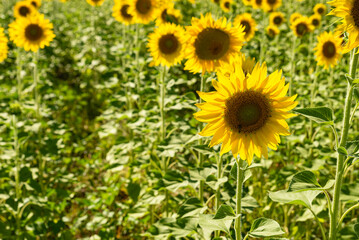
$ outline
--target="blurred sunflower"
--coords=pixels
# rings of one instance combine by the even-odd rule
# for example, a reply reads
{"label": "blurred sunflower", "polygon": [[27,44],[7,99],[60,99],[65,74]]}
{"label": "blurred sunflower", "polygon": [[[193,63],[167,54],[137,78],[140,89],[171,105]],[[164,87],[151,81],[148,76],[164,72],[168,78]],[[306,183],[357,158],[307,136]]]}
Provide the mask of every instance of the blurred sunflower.
{"label": "blurred sunflower", "polygon": [[319,27],[321,23],[321,15],[317,14],[315,14],[309,17],[309,18],[311,25],[315,28]]}
{"label": "blurred sunflower", "polygon": [[153,57],[153,65],[157,66],[159,65],[172,66],[178,63],[183,60],[184,55],[185,37],[185,32],[183,28],[172,23],[164,23],[159,26],[154,32],[149,35],[149,39],[148,46],[150,52]]}
{"label": "blurred sunflower", "polygon": [[252,7],[255,9],[261,9],[263,6],[263,0],[252,0]]}
{"label": "blurred sunflower", "polygon": [[221,0],[220,5],[221,9],[225,12],[229,12],[231,9],[232,1],[234,0]]}
{"label": "blurred sunflower", "polygon": [[10,39],[19,47],[23,47],[26,51],[30,51],[36,52],[39,48],[43,48],[46,46],[48,46],[55,36],[53,32],[53,25],[48,19],[44,19],[44,15],[40,14],[35,14],[37,15],[32,15],[26,18],[20,18],[13,22],[9,26],[9,31]]}
{"label": "blurred sunflower", "polygon": [[299,13],[296,12],[294,13],[290,16],[290,24],[293,24],[295,20],[296,20],[301,17],[303,16]]}
{"label": "blurred sunflower", "polygon": [[133,23],[133,17],[132,15],[128,13],[129,5],[128,1],[126,0],[124,0],[120,1],[116,1],[112,9],[113,11],[112,16],[118,21],[125,24],[125,25],[129,25]]}
{"label": "blurred sunflower", "polygon": [[88,4],[90,4],[92,6],[97,7],[102,5],[104,1],[105,0],[86,0]]}
{"label": "blurred sunflower", "polygon": [[273,38],[280,33],[280,31],[278,27],[274,25],[269,25],[266,29],[266,33],[269,37]]}
{"label": "blurred sunflower", "polygon": [[4,33],[4,29],[0,27],[0,63],[4,61],[7,57],[8,51],[8,47],[7,42],[8,44],[8,39],[6,37]]}
{"label": "blurred sunflower", "polygon": [[257,25],[255,21],[249,13],[245,13],[236,16],[233,22],[233,25],[236,26],[242,25],[244,28],[244,40],[248,42],[249,41],[253,38],[257,29],[256,26]]}
{"label": "blurred sunflower", "polygon": [[276,71],[267,77],[267,68],[265,62],[261,67],[258,63],[254,68],[251,74],[246,77],[240,67],[239,69],[228,77],[222,75],[218,75],[218,81],[212,79],[212,84],[216,91],[206,93],[204,92],[197,92],[200,97],[207,102],[195,104],[201,110],[193,115],[198,121],[207,123],[203,130],[198,134],[202,136],[213,136],[209,145],[210,147],[222,143],[220,155],[232,151],[234,158],[240,157],[242,159],[247,161],[250,166],[254,156],[268,158],[268,147],[275,150],[280,142],[280,135],[290,135],[288,125],[285,120],[296,115],[288,112],[294,108],[298,103],[294,101],[296,96],[288,97],[286,96],[289,86],[285,84],[285,79],[282,75],[282,71]]}
{"label": "blurred sunflower", "polygon": [[185,54],[188,59],[185,65],[185,69],[195,73],[202,72],[203,75],[207,71],[212,72],[224,62],[230,62],[234,54],[238,54],[242,47],[244,38],[244,27],[238,26],[232,27],[230,22],[229,24],[226,18],[222,18],[215,21],[210,13],[205,16],[201,15],[200,19],[196,18],[192,18],[192,25],[186,27],[187,33],[186,41],[188,45],[187,45]]}
{"label": "blurred sunflower", "polygon": [[[327,9],[325,4],[319,3],[315,5],[313,9],[314,13],[318,14],[322,16],[326,14]],[[354,1],[352,0],[339,0],[342,1]]]}
{"label": "blurred sunflower", "polygon": [[312,26],[310,21],[308,17],[305,17],[303,16],[298,18],[292,23],[291,28],[296,36],[299,37],[303,37],[305,34],[310,32],[313,31],[314,27]]}
{"label": "blurred sunflower", "polygon": [[334,67],[337,63],[341,56],[341,47],[342,39],[337,36],[331,32],[324,32],[319,36],[318,37],[318,42],[315,48],[314,47],[316,59],[318,61],[318,65],[324,65],[324,68],[327,69],[332,66]]}
{"label": "blurred sunflower", "polygon": [[219,5],[221,0],[211,0],[212,2],[218,5]]}
{"label": "blurred sunflower", "polygon": [[282,3],[282,0],[263,0],[263,9],[267,12],[274,11],[280,7]]}
{"label": "blurred sunflower", "polygon": [[246,6],[251,6],[252,4],[252,0],[242,0],[243,4]]}
{"label": "blurred sunflower", "polygon": [[269,21],[270,25],[274,25],[278,27],[284,22],[285,22],[284,14],[280,12],[272,12],[269,17]]}
{"label": "blurred sunflower", "polygon": [[230,77],[230,74],[235,73],[240,67],[246,77],[251,74],[255,65],[255,59],[253,58],[245,57],[245,54],[241,53],[239,53],[239,54],[235,56],[231,62],[223,64],[223,67],[219,68],[217,72],[217,75],[221,74],[225,76],[226,77]]}
{"label": "blurred sunflower", "polygon": [[341,29],[343,34],[344,31],[348,33],[348,41],[343,49],[343,53],[347,53],[359,45],[359,0],[338,0],[329,2],[329,4],[335,7],[328,15],[334,15],[338,17],[342,18],[342,24],[338,25],[338,29]]}
{"label": "blurred sunflower", "polygon": [[168,3],[163,5],[160,7],[159,15],[156,20],[156,25],[158,25],[166,23],[170,23],[179,24],[182,18],[182,16],[180,10],[174,8],[174,4],[172,3]]}
{"label": "blurred sunflower", "polygon": [[21,2],[17,2],[14,7],[14,17],[17,18],[23,18],[29,16],[27,15],[35,14],[37,11],[35,7],[28,1],[19,1]]}
{"label": "blurred sunflower", "polygon": [[156,18],[157,16],[158,9],[157,0],[132,0],[131,2],[130,0],[129,14],[133,15],[134,16],[134,20],[136,23],[140,23],[147,24]]}
{"label": "blurred sunflower", "polygon": [[31,4],[33,6],[37,9],[39,9],[41,5],[41,0],[28,0]]}

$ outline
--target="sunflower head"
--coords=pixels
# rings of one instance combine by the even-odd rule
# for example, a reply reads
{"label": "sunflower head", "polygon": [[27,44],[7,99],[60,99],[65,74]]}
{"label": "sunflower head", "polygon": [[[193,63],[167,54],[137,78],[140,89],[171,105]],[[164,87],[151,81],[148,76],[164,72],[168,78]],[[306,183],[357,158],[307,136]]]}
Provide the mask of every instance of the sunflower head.
{"label": "sunflower head", "polygon": [[104,1],[105,0],[86,0],[88,4],[92,5],[90,6],[98,7],[102,5]]}
{"label": "sunflower head", "polygon": [[305,17],[303,16],[296,19],[291,26],[291,28],[296,36],[298,37],[302,37],[306,34],[314,30],[314,28],[311,23],[308,17]]}
{"label": "sunflower head", "polygon": [[263,0],[263,9],[268,12],[274,11],[280,7],[282,3],[282,0]]}
{"label": "sunflower head", "polygon": [[294,13],[290,16],[290,24],[293,24],[295,21],[296,20],[301,17],[303,16],[299,13],[296,12]]}
{"label": "sunflower head", "polygon": [[322,16],[326,14],[327,10],[327,8],[325,4],[319,3],[315,5],[313,9],[314,13],[318,14]]}
{"label": "sunflower head", "polygon": [[221,0],[211,0],[212,2],[218,5],[220,5]]}
{"label": "sunflower head", "polygon": [[249,41],[254,37],[255,33],[257,30],[257,25],[255,21],[249,13],[245,13],[236,16],[233,22],[234,26],[243,26],[244,28],[244,40],[248,42]]}
{"label": "sunflower head", "polygon": [[7,57],[8,49],[8,44],[7,46],[8,40],[5,35],[4,33],[4,29],[0,27],[0,63],[4,61]]}
{"label": "sunflower head", "polygon": [[222,155],[230,151],[236,159],[239,155],[241,159],[246,160],[250,166],[254,156],[268,158],[268,147],[275,150],[280,142],[280,135],[289,135],[289,127],[285,120],[296,115],[287,112],[294,108],[298,103],[294,101],[297,96],[289,97],[286,96],[289,86],[285,84],[285,78],[281,76],[282,71],[276,71],[268,76],[265,62],[261,67],[258,63],[250,75],[246,76],[240,68],[236,71],[228,76],[218,74],[218,81],[214,80],[211,82],[216,91],[207,93],[203,92],[197,92],[205,102],[196,105],[201,110],[193,115],[198,121],[208,123],[199,134],[202,136],[213,136],[209,145],[210,147],[222,143],[220,154]]}
{"label": "sunflower head", "polygon": [[270,25],[274,25],[278,27],[284,22],[285,22],[284,14],[280,12],[272,12],[270,15],[269,19]]}
{"label": "sunflower head", "polygon": [[156,25],[160,25],[166,23],[171,23],[178,24],[180,23],[182,19],[182,15],[180,11],[180,10],[174,8],[174,4],[172,3],[166,3],[168,4],[163,4],[161,8],[160,9],[158,18],[157,16]]}
{"label": "sunflower head", "polygon": [[229,12],[231,9],[232,1],[234,0],[221,0],[220,5],[221,9],[225,12]]}
{"label": "sunflower head", "polygon": [[119,1],[115,2],[115,3],[112,10],[113,10],[112,16],[118,21],[121,22],[126,25],[129,25],[133,23],[133,17],[128,11],[130,5],[129,4],[127,0],[122,0],[124,1]]}
{"label": "sunflower head", "polygon": [[273,38],[280,33],[280,31],[278,27],[274,25],[269,25],[266,29],[266,34],[271,38]]}
{"label": "sunflower head", "polygon": [[37,13],[37,12],[36,8],[32,5],[30,1],[19,1],[21,2],[17,2],[14,7],[14,14],[15,18],[25,18],[29,16]]}
{"label": "sunflower head", "polygon": [[158,7],[157,0],[131,0],[133,1],[129,1],[130,5],[129,10],[129,14],[133,15],[134,19],[135,22],[138,23],[147,24],[155,19],[158,15],[159,8]]}
{"label": "sunflower head", "polygon": [[39,9],[41,5],[41,0],[28,0],[31,4],[33,6],[37,9]]}
{"label": "sunflower head", "polygon": [[337,63],[340,58],[341,54],[341,49],[342,39],[338,36],[334,34],[331,32],[324,32],[319,36],[318,37],[318,42],[315,48],[313,49],[316,51],[315,54],[318,65],[324,65],[325,70],[326,69],[332,66],[334,67]]}
{"label": "sunflower head", "polygon": [[187,33],[187,41],[188,45],[186,49],[186,55],[188,59],[185,65],[185,70],[188,70],[192,72],[202,72],[203,75],[206,71],[211,72],[225,62],[230,62],[233,56],[239,52],[242,47],[244,38],[244,27],[240,26],[236,26],[232,27],[230,23],[227,22],[226,18],[222,18],[215,21],[210,14],[206,14],[206,16],[201,15],[201,19],[192,18],[192,25],[186,27]]}
{"label": "sunflower head", "polygon": [[259,9],[263,8],[263,1],[266,1],[264,0],[252,0],[252,7],[255,9]]}
{"label": "sunflower head", "polygon": [[246,6],[252,6],[252,0],[242,0],[243,4]]}
{"label": "sunflower head", "polygon": [[320,26],[321,22],[321,15],[317,14],[315,14],[309,17],[309,19],[311,24],[314,28],[318,28]]}

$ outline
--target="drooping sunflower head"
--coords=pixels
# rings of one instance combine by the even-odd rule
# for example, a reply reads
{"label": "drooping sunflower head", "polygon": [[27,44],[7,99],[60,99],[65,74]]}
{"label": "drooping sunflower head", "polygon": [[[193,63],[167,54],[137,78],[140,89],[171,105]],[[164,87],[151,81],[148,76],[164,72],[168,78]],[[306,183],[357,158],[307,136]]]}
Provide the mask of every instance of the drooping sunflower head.
{"label": "drooping sunflower head", "polygon": [[283,13],[279,12],[272,12],[270,15],[269,19],[270,25],[274,25],[278,27],[284,22],[285,22],[285,18]]}
{"label": "drooping sunflower head", "polygon": [[244,27],[240,26],[236,26],[232,27],[230,23],[227,22],[226,18],[222,18],[215,21],[210,14],[206,14],[206,16],[201,15],[201,19],[192,18],[192,25],[186,27],[187,33],[186,41],[188,44],[186,48],[186,55],[188,59],[185,65],[185,69],[195,73],[202,72],[202,74],[213,71],[223,63],[231,61],[232,57],[240,51],[242,47],[244,39]]}
{"label": "drooping sunflower head", "polygon": [[39,48],[43,48],[46,46],[48,46],[55,36],[53,32],[53,26],[48,19],[44,19],[44,15],[40,14],[36,14],[30,16],[26,18],[20,18],[13,22],[9,26],[9,31],[10,39],[19,47],[23,47],[26,51],[30,51],[36,52]]}
{"label": "drooping sunflower head", "polygon": [[266,29],[266,34],[271,38],[273,38],[280,33],[280,31],[278,27],[274,25],[269,25]]}
{"label": "drooping sunflower head", "polygon": [[220,5],[221,9],[225,12],[229,12],[231,9],[232,1],[234,0],[221,0]]}
{"label": "drooping sunflower head", "polygon": [[294,13],[290,16],[290,24],[293,24],[295,21],[296,20],[301,17],[303,16],[299,13],[296,12]]}
{"label": "drooping sunflower head", "polygon": [[252,6],[252,0],[242,0],[243,4],[246,6]]}
{"label": "drooping sunflower head", "polygon": [[28,0],[31,4],[33,6],[37,9],[39,9],[41,5],[41,0]]}
{"label": "drooping sunflower head", "polygon": [[247,77],[251,74],[255,65],[255,58],[246,57],[244,53],[239,53],[239,54],[235,56],[231,62],[223,64],[221,68],[217,69],[217,75],[223,75],[226,77],[230,77],[231,74],[233,74],[240,69],[242,69],[239,71],[243,71],[244,75]]}
{"label": "drooping sunflower head", "polygon": [[311,23],[311,24],[314,28],[318,28],[320,26],[321,22],[321,15],[317,14],[315,14],[311,16],[310,15],[309,19]]}
{"label": "drooping sunflower head", "polygon": [[308,17],[305,17],[303,16],[296,19],[291,26],[291,28],[296,36],[298,37],[302,37],[306,34],[314,30],[314,27],[312,26],[310,21]]}
{"label": "drooping sunflower head", "polygon": [[129,14],[133,15],[134,19],[135,22],[138,23],[147,24],[152,21],[157,17],[159,9],[158,7],[157,0],[132,0],[131,2],[130,0]]}
{"label": "drooping sunflower head", "polygon": [[259,9],[263,8],[263,1],[266,1],[264,0],[252,0],[252,7],[255,9]]}
{"label": "drooping sunflower head", "polygon": [[159,27],[155,29],[154,33],[149,35],[149,40],[148,47],[151,54],[153,58],[153,65],[157,66],[162,65],[170,67],[178,63],[183,60],[184,56],[185,36],[185,32],[183,28],[174,24],[170,23],[163,23]]}
{"label": "drooping sunflower head", "polygon": [[129,25],[133,23],[133,17],[128,11],[130,5],[129,4],[127,0],[122,0],[124,1],[119,1],[115,2],[115,3],[112,10],[113,10],[112,16],[118,21],[126,25]]}
{"label": "drooping sunflower head", "polygon": [[35,7],[30,3],[32,2],[26,1],[19,1],[21,2],[17,2],[14,7],[14,14],[15,18],[24,18],[29,16],[30,15],[37,13],[37,11]]}
{"label": "drooping sunflower head", "polygon": [[236,16],[233,22],[234,26],[240,26],[240,25],[244,27],[244,40],[247,42],[251,40],[254,36],[256,31],[257,31],[257,25],[255,21],[249,13],[245,13]]}
{"label": "drooping sunflower head", "polygon": [[98,7],[102,5],[104,1],[105,0],[86,0],[88,4],[92,5],[90,6]]}
{"label": "drooping sunflower head", "polygon": [[166,3],[168,4],[163,4],[161,8],[160,7],[159,15],[156,20],[156,25],[160,25],[166,23],[171,23],[178,24],[180,23],[182,19],[182,15],[180,11],[180,10],[174,8],[174,4],[172,3]]}
{"label": "drooping sunflower head", "polygon": [[[325,4],[319,3],[315,5],[313,9],[314,13],[318,14],[322,16],[324,16],[326,14],[327,10],[327,8]],[[352,1],[350,0],[343,0],[346,1]]]}
{"label": "drooping sunflower head", "polygon": [[319,36],[318,37],[318,42],[315,48],[313,49],[316,51],[315,54],[318,65],[324,65],[324,68],[327,69],[332,66],[333,67],[336,65],[341,56],[341,49],[342,39],[338,36],[334,34],[331,32],[324,32]]}
{"label": "drooping sunflower head", "polygon": [[263,9],[267,12],[274,11],[280,7],[282,3],[282,0],[262,0],[264,1],[263,4]]}
{"label": "drooping sunflower head", "polygon": [[8,51],[8,47],[7,42],[8,44],[8,39],[6,37],[4,33],[4,29],[0,27],[0,63],[4,61],[7,57]]}
{"label": "drooping sunflower head", "polygon": [[268,76],[265,62],[261,67],[258,63],[254,68],[251,74],[246,77],[240,67],[239,69],[228,77],[218,74],[218,81],[214,80],[211,82],[216,91],[207,93],[203,92],[197,92],[206,103],[195,104],[201,110],[193,115],[198,121],[208,123],[199,134],[202,136],[213,136],[209,145],[210,147],[222,143],[220,154],[228,153],[230,150],[236,159],[239,155],[241,159],[246,160],[250,166],[254,156],[268,158],[268,147],[275,150],[280,142],[280,135],[286,136],[290,134],[288,125],[285,120],[296,115],[289,113],[298,103],[294,101],[296,96],[288,97],[286,96],[289,86],[285,81],[281,71],[276,71]]}

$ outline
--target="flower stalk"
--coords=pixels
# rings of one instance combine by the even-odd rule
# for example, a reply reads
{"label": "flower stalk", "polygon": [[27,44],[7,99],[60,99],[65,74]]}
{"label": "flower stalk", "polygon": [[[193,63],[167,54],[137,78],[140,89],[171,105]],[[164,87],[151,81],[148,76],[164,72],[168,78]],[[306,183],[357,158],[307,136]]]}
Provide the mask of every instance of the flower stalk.
{"label": "flower stalk", "polygon": [[236,159],[237,167],[237,178],[236,197],[236,211],[235,228],[235,232],[236,240],[240,240],[242,239],[241,230],[241,212],[242,204],[241,206],[242,196],[242,192],[244,176],[243,164],[243,160],[239,159]]}

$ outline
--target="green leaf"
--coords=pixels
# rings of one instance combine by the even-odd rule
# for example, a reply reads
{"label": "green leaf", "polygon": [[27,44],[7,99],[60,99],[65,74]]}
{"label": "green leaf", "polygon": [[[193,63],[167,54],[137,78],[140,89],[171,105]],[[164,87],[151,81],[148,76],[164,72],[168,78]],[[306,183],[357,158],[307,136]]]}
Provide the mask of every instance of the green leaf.
{"label": "green leaf", "polygon": [[327,107],[316,107],[314,108],[305,108],[293,110],[293,111],[302,115],[318,123],[321,123],[333,125],[333,110]]}
{"label": "green leaf", "polygon": [[257,238],[276,236],[286,234],[281,229],[280,225],[275,221],[271,219],[263,218],[259,218],[254,221],[249,232],[249,236]]}
{"label": "green leaf", "polygon": [[186,217],[195,216],[201,212],[203,208],[203,207],[199,199],[195,198],[190,198],[182,205],[181,205],[178,211],[178,213],[179,217],[183,218]]}
{"label": "green leaf", "polygon": [[20,174],[20,181],[25,182],[32,177],[32,173],[28,167],[23,167],[22,169],[21,167]]}
{"label": "green leaf", "polygon": [[315,174],[310,171],[303,171],[294,175],[289,185],[289,187],[288,192],[292,192],[303,191],[312,189],[321,188],[321,186],[318,182],[316,178]]}
{"label": "green leaf", "polygon": [[342,155],[347,156],[348,154],[347,150],[343,147],[342,146],[338,148],[337,151],[338,153]]}
{"label": "green leaf", "polygon": [[127,190],[129,195],[134,202],[137,202],[138,201],[138,197],[140,193],[141,188],[139,184],[131,182],[130,182],[127,187]]}
{"label": "green leaf", "polygon": [[236,216],[234,211],[231,206],[225,205],[221,205],[217,211],[213,219],[234,219],[235,217]]}
{"label": "green leaf", "polygon": [[199,224],[203,230],[204,236],[204,237],[206,240],[210,240],[211,239],[211,235],[213,231],[218,231],[216,230],[222,231],[228,234],[230,234],[229,230],[233,220],[219,219],[213,219],[214,216],[212,215],[204,214],[200,214],[199,217]]}
{"label": "green leaf", "polygon": [[285,204],[289,204],[300,205],[304,206],[308,208],[311,208],[313,200],[322,192],[319,190],[308,191],[298,192],[288,192],[285,190],[280,190],[282,191],[272,192],[269,193],[269,197],[275,202],[277,202]]}
{"label": "green leaf", "polygon": [[358,238],[359,238],[359,223],[356,223],[354,226],[354,230]]}

